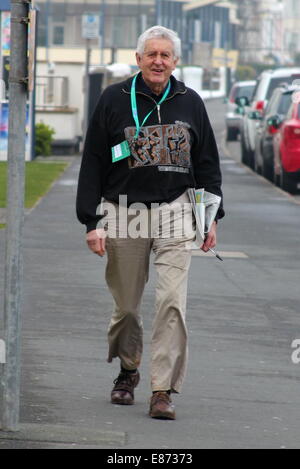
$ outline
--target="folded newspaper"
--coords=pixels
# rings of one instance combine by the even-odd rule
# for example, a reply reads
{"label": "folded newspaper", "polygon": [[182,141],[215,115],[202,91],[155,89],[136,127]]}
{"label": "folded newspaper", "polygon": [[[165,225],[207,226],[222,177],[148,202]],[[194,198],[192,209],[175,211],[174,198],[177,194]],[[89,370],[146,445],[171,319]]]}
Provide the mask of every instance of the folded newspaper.
{"label": "folded newspaper", "polygon": [[221,197],[206,191],[203,189],[196,189],[192,188],[188,189],[188,193],[190,201],[191,202],[196,224],[196,246],[199,250],[199,246],[205,241],[206,235],[210,230],[217,214],[221,201]]}

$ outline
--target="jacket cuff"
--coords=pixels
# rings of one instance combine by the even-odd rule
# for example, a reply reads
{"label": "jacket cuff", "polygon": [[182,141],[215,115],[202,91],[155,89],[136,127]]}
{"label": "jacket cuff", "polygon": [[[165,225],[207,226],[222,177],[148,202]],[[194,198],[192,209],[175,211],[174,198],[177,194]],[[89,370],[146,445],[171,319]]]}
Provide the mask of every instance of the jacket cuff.
{"label": "jacket cuff", "polygon": [[86,233],[90,233],[89,232],[97,229],[98,220],[94,220],[86,224]]}

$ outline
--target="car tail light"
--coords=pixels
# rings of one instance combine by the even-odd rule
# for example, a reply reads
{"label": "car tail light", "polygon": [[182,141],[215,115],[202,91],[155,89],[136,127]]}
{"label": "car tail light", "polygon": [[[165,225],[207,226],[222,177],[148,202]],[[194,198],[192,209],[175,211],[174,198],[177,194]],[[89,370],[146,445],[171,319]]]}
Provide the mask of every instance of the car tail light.
{"label": "car tail light", "polygon": [[285,138],[288,139],[300,139],[300,126],[296,126],[290,125],[291,126],[286,126],[285,131]]}
{"label": "car tail light", "polygon": [[293,131],[294,135],[299,138],[300,138],[300,128],[296,127],[293,129]]}
{"label": "car tail light", "polygon": [[265,101],[257,101],[255,104],[255,110],[262,111],[264,110],[265,105]]}
{"label": "car tail light", "polygon": [[267,131],[268,129],[268,133],[271,135],[273,135],[277,133],[279,129],[272,125],[269,125]]}
{"label": "car tail light", "polygon": [[235,99],[237,94],[237,89],[236,87],[232,89],[229,99],[230,102],[234,104],[235,103]]}

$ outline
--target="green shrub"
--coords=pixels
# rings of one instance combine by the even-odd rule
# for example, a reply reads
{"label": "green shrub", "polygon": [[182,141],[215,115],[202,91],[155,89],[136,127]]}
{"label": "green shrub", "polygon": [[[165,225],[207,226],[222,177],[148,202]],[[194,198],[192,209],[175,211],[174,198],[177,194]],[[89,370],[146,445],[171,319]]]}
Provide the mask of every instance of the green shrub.
{"label": "green shrub", "polygon": [[35,129],[35,152],[36,156],[42,155],[43,156],[47,156],[51,155],[51,145],[53,141],[53,137],[55,133],[55,130],[49,126],[41,122],[36,124]]}

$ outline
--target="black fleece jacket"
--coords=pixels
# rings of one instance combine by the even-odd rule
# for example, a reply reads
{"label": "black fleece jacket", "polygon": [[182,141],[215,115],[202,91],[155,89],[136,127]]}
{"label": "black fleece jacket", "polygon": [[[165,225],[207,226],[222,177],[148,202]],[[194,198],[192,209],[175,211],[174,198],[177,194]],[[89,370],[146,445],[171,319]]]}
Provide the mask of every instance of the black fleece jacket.
{"label": "black fleece jacket", "polygon": [[[79,178],[77,197],[77,215],[80,222],[86,225],[88,231],[94,230],[102,216],[96,213],[102,197],[109,201],[118,203],[120,195],[127,195],[128,204],[140,201],[149,207],[152,203],[172,202],[189,187],[204,188],[208,191],[222,197],[221,184],[221,175],[218,152],[212,128],[203,102],[197,93],[171,76],[171,89],[166,100],[157,108],[160,97],[153,95],[140,74],[136,83],[137,106],[140,123],[153,108],[154,111],[140,131],[138,138],[134,139],[136,130],[131,108],[130,90],[133,78],[110,86],[105,89],[99,100],[89,125],[85,142]],[[128,158],[112,163],[112,147],[127,139],[131,153]],[[224,217],[223,202],[215,219]]]}

